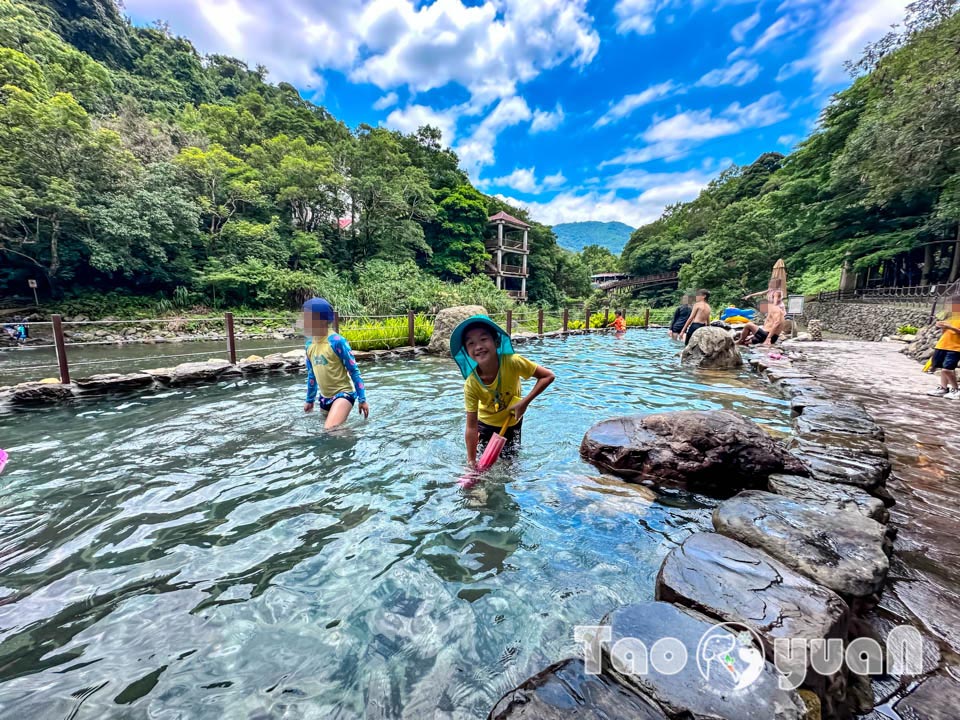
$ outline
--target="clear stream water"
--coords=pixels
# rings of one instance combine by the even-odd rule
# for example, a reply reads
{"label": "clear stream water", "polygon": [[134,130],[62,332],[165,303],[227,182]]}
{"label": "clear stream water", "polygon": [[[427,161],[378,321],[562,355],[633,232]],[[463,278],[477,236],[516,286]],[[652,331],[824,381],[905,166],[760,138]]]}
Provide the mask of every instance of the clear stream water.
{"label": "clear stream water", "polygon": [[275,376],[79,403],[0,415],[0,443],[12,457],[0,481],[0,717],[30,718],[481,718],[509,688],[548,663],[576,654],[573,626],[594,623],[615,606],[652,597],[654,577],[665,552],[708,523],[715,501],[677,491],[656,496],[646,488],[604,479],[578,456],[578,443],[591,423],[617,414],[672,409],[733,408],[782,433],[788,430],[788,407],[747,372],[699,373],[679,366],[676,346],[660,333],[633,331],[622,339],[601,335],[535,342],[517,349],[555,371],[559,379],[528,411],[520,458],[497,466],[479,486],[465,492],[456,485],[463,463],[462,382],[452,362],[434,358],[364,365],[373,416],[324,434],[319,416],[302,414],[303,376]]}

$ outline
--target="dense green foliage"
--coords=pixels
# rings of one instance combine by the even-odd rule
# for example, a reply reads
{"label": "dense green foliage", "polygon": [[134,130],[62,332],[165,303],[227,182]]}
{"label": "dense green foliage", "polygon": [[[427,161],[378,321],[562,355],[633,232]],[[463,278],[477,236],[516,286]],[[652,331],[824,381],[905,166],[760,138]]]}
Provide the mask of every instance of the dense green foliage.
{"label": "dense green foliage", "polygon": [[583,222],[563,223],[554,225],[553,229],[557,236],[558,243],[562,248],[575,252],[579,252],[591,245],[596,245],[606,248],[618,256],[622,251],[634,228],[621,222],[609,222],[585,221]]}
{"label": "dense green foliage", "polygon": [[483,275],[487,216],[501,209],[532,222],[529,299],[553,304],[589,291],[587,267],[558,247],[553,231],[475,189],[434,127],[408,135],[366,125],[351,130],[321,107],[303,100],[292,85],[266,83],[266,71],[220,55],[201,57],[187,39],[173,37],[164,27],[137,28],[125,21],[112,0],[0,0],[0,295],[25,294],[27,278],[36,278],[45,301],[110,289],[171,300],[178,291],[201,304],[221,301],[254,307],[291,306],[305,296],[320,292],[379,311],[426,310],[456,298],[502,306],[508,301]]}
{"label": "dense green foliage", "polygon": [[905,29],[868,48],[857,69],[867,71],[836,96],[823,112],[819,128],[787,157],[768,152],[747,168],[732,167],[708,185],[694,201],[668,207],[660,219],[635,231],[623,253],[623,268],[639,275],[679,269],[682,288],[708,287],[719,301],[737,302],[743,295],[765,289],[775,260],[785,258],[791,292],[811,293],[837,289],[844,259],[860,274],[860,283],[915,285],[956,280],[960,272],[960,24],[956,0],[924,0],[911,6]]}

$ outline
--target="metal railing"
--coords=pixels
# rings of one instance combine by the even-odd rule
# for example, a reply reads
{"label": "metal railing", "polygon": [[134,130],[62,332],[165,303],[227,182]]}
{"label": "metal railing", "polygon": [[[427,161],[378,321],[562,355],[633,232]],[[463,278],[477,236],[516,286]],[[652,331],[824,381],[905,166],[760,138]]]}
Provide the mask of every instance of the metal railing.
{"label": "metal railing", "polygon": [[807,301],[834,303],[877,303],[911,304],[930,308],[931,317],[935,316],[940,303],[952,296],[960,294],[960,281],[922,286],[863,288],[843,291],[821,292],[816,295],[805,297]]}

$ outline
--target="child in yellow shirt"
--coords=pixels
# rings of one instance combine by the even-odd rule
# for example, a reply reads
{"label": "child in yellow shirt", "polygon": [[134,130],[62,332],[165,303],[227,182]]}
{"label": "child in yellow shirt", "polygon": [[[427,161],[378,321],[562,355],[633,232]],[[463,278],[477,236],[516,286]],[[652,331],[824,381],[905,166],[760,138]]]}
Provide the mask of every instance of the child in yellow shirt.
{"label": "child in yellow shirt", "polygon": [[932,371],[941,370],[940,377],[940,386],[928,394],[934,396],[944,397],[954,400],[960,400],[960,391],[957,380],[956,369],[960,360],[960,296],[954,296],[949,300],[947,318],[943,321],[938,321],[935,326],[942,329],[942,334],[935,348],[932,360]]}
{"label": "child in yellow shirt", "polygon": [[[475,466],[478,452],[503,425],[509,418],[505,449],[520,445],[523,415],[530,403],[555,380],[553,372],[515,353],[509,335],[486,315],[475,315],[460,323],[451,335],[450,343],[451,353],[465,379],[464,392],[466,415],[465,439],[468,463]],[[536,384],[525,397],[521,397],[522,390],[521,379],[536,378]]]}

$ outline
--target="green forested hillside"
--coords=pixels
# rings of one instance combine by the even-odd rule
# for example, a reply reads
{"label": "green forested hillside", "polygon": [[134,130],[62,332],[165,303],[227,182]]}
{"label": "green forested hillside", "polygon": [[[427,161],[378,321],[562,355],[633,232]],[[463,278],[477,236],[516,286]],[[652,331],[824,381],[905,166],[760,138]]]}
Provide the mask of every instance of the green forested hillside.
{"label": "green forested hillside", "polygon": [[584,221],[584,222],[563,223],[554,225],[553,229],[562,248],[575,252],[580,252],[589,246],[593,245],[605,248],[617,255],[621,253],[634,228],[621,222]]}
{"label": "green forested hillside", "polygon": [[[487,215],[502,210],[530,221],[524,212],[477,192],[433,127],[408,135],[365,125],[350,129],[322,108],[304,100],[292,85],[266,83],[267,70],[220,55],[201,57],[189,42],[159,27],[135,28],[123,18],[112,0],[0,0],[0,295],[26,294],[26,279],[37,278],[43,299],[114,289],[184,302],[208,302],[213,298],[254,307],[288,305],[309,292],[338,293],[343,307],[369,305],[373,294],[396,309],[418,309],[444,292],[450,300],[489,298],[494,305],[505,301],[481,273],[486,257],[483,241]],[[588,291],[588,273],[578,258],[560,249],[550,228],[533,222],[529,289],[531,300],[553,303]]]}
{"label": "green forested hillside", "polygon": [[623,253],[624,268],[639,275],[679,268],[682,287],[704,286],[731,302],[752,291],[764,289],[775,259],[784,257],[790,276],[790,292],[836,290],[845,256],[860,275],[860,284],[916,285],[956,280],[960,274],[960,21],[955,0],[924,0],[913,4],[905,27],[869,48],[855,69],[862,72],[850,87],[837,94],[823,112],[819,127],[788,156],[768,152],[746,168],[732,168],[713,181],[694,201],[669,207],[660,219],[635,231]]}

